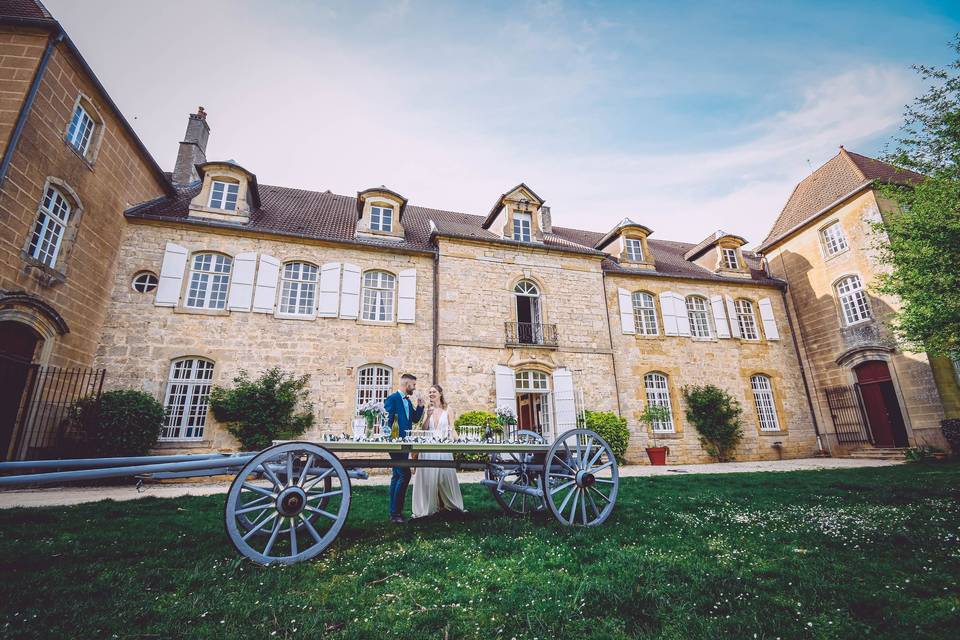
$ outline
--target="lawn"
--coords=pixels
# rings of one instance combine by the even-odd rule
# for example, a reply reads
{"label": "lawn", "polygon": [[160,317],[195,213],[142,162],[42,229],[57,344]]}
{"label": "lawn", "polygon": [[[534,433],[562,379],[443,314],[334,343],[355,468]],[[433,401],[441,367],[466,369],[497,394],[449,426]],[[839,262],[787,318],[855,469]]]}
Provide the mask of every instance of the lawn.
{"label": "lawn", "polygon": [[485,489],[464,486],[468,515],[398,526],[385,522],[386,487],[357,487],[348,523],[335,545],[319,560],[287,568],[261,568],[238,558],[223,532],[223,496],[92,504],[72,507],[0,511],[0,638],[577,638],[957,638],[960,616],[960,463],[839,471],[638,478],[623,480],[617,508],[603,527],[573,531],[545,519],[514,520],[501,516]]}

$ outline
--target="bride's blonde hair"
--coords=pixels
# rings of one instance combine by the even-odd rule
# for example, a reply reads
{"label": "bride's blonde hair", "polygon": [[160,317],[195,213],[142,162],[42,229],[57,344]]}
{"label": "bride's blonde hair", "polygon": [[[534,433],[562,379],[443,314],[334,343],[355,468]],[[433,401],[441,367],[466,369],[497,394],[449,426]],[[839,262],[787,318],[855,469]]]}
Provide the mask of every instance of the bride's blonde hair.
{"label": "bride's blonde hair", "polygon": [[430,387],[438,391],[440,398],[439,402],[440,404],[440,408],[445,409],[447,408],[447,403],[444,396],[443,388],[438,384],[434,384]]}

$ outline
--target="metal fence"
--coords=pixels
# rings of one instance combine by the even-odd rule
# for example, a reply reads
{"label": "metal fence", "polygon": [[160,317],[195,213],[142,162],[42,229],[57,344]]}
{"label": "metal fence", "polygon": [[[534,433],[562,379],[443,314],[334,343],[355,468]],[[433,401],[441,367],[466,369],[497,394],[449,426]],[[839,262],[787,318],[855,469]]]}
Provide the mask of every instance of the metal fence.
{"label": "metal fence", "polygon": [[871,441],[857,385],[828,387],[824,390],[834,427],[838,443],[863,443]]}
{"label": "metal fence", "polygon": [[516,322],[505,322],[506,336],[506,343],[509,345],[537,345],[555,347],[558,345],[557,325],[553,324],[530,323]]}

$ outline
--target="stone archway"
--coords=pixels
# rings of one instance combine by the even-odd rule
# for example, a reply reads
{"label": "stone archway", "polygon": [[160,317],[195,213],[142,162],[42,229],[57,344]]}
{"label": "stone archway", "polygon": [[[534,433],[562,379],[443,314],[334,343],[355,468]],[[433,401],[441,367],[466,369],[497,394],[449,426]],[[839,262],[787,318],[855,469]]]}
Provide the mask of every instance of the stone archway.
{"label": "stone archway", "polygon": [[0,458],[6,458],[12,441],[16,423],[35,354],[42,339],[33,328],[21,322],[7,320],[0,322]]}

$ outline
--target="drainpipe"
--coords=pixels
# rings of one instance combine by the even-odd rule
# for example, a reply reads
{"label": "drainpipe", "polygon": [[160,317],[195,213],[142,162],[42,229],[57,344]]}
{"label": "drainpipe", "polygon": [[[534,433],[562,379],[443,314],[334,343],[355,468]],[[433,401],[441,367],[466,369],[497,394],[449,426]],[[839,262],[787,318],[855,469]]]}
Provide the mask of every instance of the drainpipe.
{"label": "drainpipe", "polygon": [[433,384],[438,383],[438,356],[439,346],[438,342],[439,314],[439,262],[440,256],[438,242],[436,254],[434,254],[433,271],[433,324],[432,328],[433,338],[433,347],[432,351],[433,359],[432,367],[433,379]]}
{"label": "drainpipe", "polygon": [[26,96],[22,105],[3,158],[0,164],[0,187],[3,186],[13,156],[30,112],[49,61],[55,48],[64,38],[64,33],[61,29],[55,35],[51,34]]}

